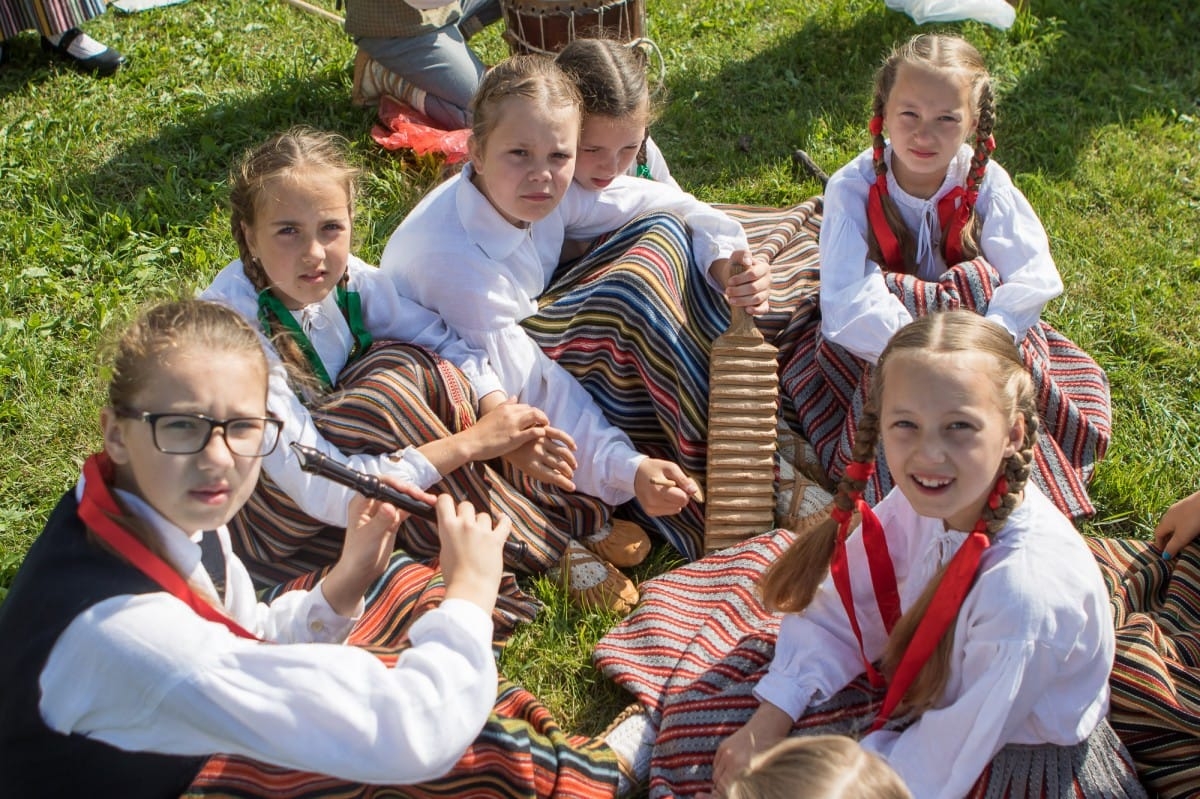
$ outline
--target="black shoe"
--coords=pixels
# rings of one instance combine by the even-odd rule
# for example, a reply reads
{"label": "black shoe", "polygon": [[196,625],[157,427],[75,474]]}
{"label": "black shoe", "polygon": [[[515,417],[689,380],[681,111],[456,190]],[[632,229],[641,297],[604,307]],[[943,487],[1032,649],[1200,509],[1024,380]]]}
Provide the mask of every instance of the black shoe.
{"label": "black shoe", "polygon": [[112,75],[126,62],[126,58],[120,53],[111,47],[107,47],[101,52],[86,58],[80,58],[70,52],[70,46],[74,40],[84,34],[79,28],[71,28],[62,34],[58,44],[54,44],[50,40],[43,36],[41,42],[42,49],[54,53],[67,59],[76,67],[82,71],[93,73],[100,78]]}

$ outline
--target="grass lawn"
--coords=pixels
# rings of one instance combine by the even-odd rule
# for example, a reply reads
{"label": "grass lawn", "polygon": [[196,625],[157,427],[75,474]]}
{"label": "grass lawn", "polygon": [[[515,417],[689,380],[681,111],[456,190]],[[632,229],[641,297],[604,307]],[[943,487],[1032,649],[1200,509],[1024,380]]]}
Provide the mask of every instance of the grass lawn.
{"label": "grass lawn", "polygon": [[[357,226],[359,255],[375,262],[391,230],[438,176],[433,161],[410,162],[378,148],[369,136],[374,111],[349,105],[352,45],[336,24],[273,0],[197,1],[130,16],[111,11],[86,30],[130,56],[132,62],[112,79],[97,81],[47,60],[32,34],[10,41],[11,59],[0,78],[0,593],[61,492],[75,481],[82,459],[100,446],[96,420],[103,381],[95,349],[144,302],[200,288],[236,254],[225,209],[227,169],[238,154],[284,127],[303,122],[345,134],[366,173]],[[1086,533],[1144,537],[1170,502],[1194,490],[1200,480],[1200,98],[1200,4],[1170,0],[1032,0],[1008,32],[969,22],[927,26],[960,32],[981,49],[999,85],[998,159],[1014,177],[1044,221],[1067,289],[1044,317],[1095,356],[1112,381],[1115,433],[1091,489],[1100,511]],[[705,200],[780,206],[817,194],[820,185],[794,173],[791,152],[802,147],[830,172],[865,146],[871,74],[887,47],[919,30],[908,17],[873,0],[649,0],[648,32],[661,49],[667,69],[665,103],[653,133],[681,184]],[[519,633],[504,655],[504,670],[545,699],[567,729],[597,733],[626,700],[590,666],[590,648],[614,619],[570,610],[555,586],[536,580],[531,587],[548,605],[540,620]],[[475,40],[485,59],[495,62],[507,52],[496,25]],[[672,565],[670,553],[659,552],[640,574],[648,576]]]}

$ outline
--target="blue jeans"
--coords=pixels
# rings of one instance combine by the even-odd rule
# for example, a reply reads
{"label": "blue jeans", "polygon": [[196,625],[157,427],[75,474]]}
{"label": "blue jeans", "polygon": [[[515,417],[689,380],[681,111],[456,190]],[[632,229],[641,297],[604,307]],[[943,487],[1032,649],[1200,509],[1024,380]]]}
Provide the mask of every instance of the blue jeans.
{"label": "blue jeans", "polygon": [[499,20],[501,13],[499,0],[462,0],[462,17],[457,23],[417,37],[395,38],[359,37],[356,41],[357,45],[383,66],[411,83],[426,93],[424,112],[439,125],[447,129],[457,129],[471,126],[468,106],[486,68],[467,44],[461,28],[481,27]]}

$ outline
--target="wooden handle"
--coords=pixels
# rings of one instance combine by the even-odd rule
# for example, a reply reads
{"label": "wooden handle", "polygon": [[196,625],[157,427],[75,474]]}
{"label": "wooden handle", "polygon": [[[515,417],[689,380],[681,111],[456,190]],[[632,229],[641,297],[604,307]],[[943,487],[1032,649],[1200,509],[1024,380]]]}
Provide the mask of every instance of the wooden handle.
{"label": "wooden handle", "polygon": [[340,16],[303,0],[284,0],[284,2],[309,13],[322,17],[339,24],[344,24],[344,19]]}
{"label": "wooden handle", "polygon": [[[743,307],[730,304],[730,323],[725,332],[730,335],[739,336],[757,336],[761,339],[761,334],[754,323],[754,318]],[[745,264],[739,261],[735,262],[731,261],[730,278],[745,271]]]}

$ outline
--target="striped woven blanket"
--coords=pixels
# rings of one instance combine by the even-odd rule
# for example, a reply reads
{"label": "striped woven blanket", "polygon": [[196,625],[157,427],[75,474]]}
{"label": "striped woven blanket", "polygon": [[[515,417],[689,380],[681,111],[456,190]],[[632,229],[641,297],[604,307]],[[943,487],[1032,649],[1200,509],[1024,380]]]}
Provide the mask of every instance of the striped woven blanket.
{"label": "striped woven blanket", "polygon": [[[705,788],[706,771],[718,743],[744,723],[758,703],[751,691],[773,656],[779,617],[764,610],[755,589],[763,570],[791,543],[793,533],[776,529],[641,584],[642,601],[637,609],[604,637],[595,648],[594,661],[606,675],[635,695],[661,724],[650,786],[652,796],[683,795]],[[1200,545],[1193,546],[1168,564],[1145,542],[1105,539],[1087,539],[1111,589],[1117,636],[1117,654],[1111,679],[1112,695],[1111,725],[1133,757],[1140,781],[1162,799],[1200,797],[1200,599]],[[863,679],[806,718],[809,731],[855,732],[854,722],[871,716],[880,701]]]}

